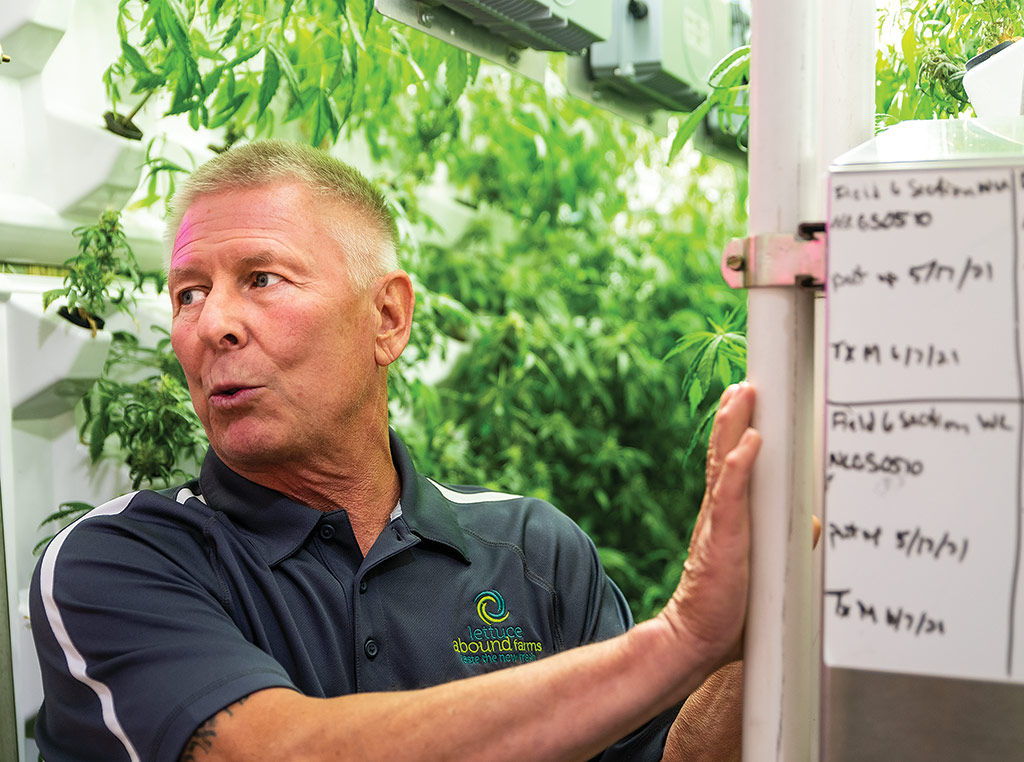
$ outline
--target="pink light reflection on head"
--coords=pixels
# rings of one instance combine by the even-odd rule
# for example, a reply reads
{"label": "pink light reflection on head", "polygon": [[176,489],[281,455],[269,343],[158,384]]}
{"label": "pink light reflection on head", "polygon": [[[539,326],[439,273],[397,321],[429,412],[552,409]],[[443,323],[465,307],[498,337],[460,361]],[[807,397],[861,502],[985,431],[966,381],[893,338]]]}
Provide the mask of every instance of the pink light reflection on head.
{"label": "pink light reflection on head", "polygon": [[171,269],[183,266],[191,256],[181,250],[182,246],[190,242],[193,225],[191,219],[192,213],[190,208],[183,218],[176,235],[171,254],[170,265]]}

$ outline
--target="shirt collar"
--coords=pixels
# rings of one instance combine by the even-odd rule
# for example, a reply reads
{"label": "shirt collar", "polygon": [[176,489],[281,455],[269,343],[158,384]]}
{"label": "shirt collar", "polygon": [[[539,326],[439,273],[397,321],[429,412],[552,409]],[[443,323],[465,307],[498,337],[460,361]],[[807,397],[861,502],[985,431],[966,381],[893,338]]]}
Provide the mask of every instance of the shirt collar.
{"label": "shirt collar", "polygon": [[204,460],[199,479],[200,487],[208,505],[214,510],[223,513],[257,549],[269,565],[275,565],[299,548],[322,517],[323,512],[296,502],[276,491],[255,483],[236,473],[223,463],[210,447]]}
{"label": "shirt collar", "polygon": [[[324,514],[320,511],[296,502],[276,491],[252,482],[228,468],[210,447],[204,460],[199,480],[201,490],[210,508],[224,514],[256,548],[269,565],[275,565],[301,547]],[[407,450],[394,431],[390,431],[390,445],[393,461],[399,475],[401,486],[401,516],[397,520],[404,521],[411,531],[422,539],[441,544],[454,551],[468,564],[463,533],[452,507],[429,481],[417,473]]]}
{"label": "shirt collar", "polygon": [[390,446],[393,460],[402,483],[400,502],[402,509],[401,519],[405,521],[413,533],[423,539],[444,545],[457,553],[463,561],[469,562],[465,547],[465,538],[453,507],[427,479],[417,473],[407,449],[392,429],[390,435]]}

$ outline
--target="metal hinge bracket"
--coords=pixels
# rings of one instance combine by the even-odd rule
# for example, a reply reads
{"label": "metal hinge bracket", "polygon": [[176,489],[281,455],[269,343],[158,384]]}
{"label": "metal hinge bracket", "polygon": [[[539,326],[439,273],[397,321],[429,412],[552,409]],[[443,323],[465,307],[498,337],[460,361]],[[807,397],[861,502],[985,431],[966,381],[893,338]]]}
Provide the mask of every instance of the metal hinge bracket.
{"label": "metal hinge bracket", "polygon": [[825,262],[826,236],[824,223],[800,223],[796,236],[777,233],[761,234],[742,239],[734,239],[725,248],[722,258],[721,269],[724,279],[730,287],[737,289],[746,288],[792,286],[806,288],[823,288],[825,279]]}

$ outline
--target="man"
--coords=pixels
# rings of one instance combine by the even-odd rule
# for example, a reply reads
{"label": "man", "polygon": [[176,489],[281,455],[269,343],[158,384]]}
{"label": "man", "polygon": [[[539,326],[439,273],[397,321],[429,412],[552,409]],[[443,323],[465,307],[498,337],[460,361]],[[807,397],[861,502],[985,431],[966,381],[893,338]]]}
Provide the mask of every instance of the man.
{"label": "man", "polygon": [[[46,760],[435,760],[659,759],[677,706],[716,668],[737,657],[747,590],[747,480],[761,440],[749,426],[754,394],[745,384],[724,394],[708,452],[708,489],[681,584],[660,616],[632,628],[621,594],[603,574],[592,544],[574,524],[543,501],[441,484],[419,475],[387,423],[387,369],[408,342],[414,299],[411,281],[397,266],[395,225],[382,198],[359,173],[310,148],[271,141],[235,148],[200,168],[179,191],[169,223],[172,342],[211,445],[199,478],[175,489],[129,494],[98,508],[57,536],[41,558],[32,585],[32,618],[46,694],[35,734]],[[707,719],[689,701],[668,733],[673,754],[701,741]],[[735,720],[735,677],[706,701],[726,699],[720,728]]]}

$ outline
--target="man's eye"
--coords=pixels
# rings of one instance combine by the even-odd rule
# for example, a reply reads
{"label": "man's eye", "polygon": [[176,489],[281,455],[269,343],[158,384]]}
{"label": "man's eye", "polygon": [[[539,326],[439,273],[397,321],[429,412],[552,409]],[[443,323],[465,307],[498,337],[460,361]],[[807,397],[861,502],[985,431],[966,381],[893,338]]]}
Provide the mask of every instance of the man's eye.
{"label": "man's eye", "polygon": [[253,279],[253,285],[257,288],[264,288],[274,284],[281,280],[280,276],[265,272],[259,272],[254,274]]}
{"label": "man's eye", "polygon": [[201,291],[197,289],[186,289],[179,292],[178,299],[180,306],[189,306],[195,303],[201,299],[203,295]]}

